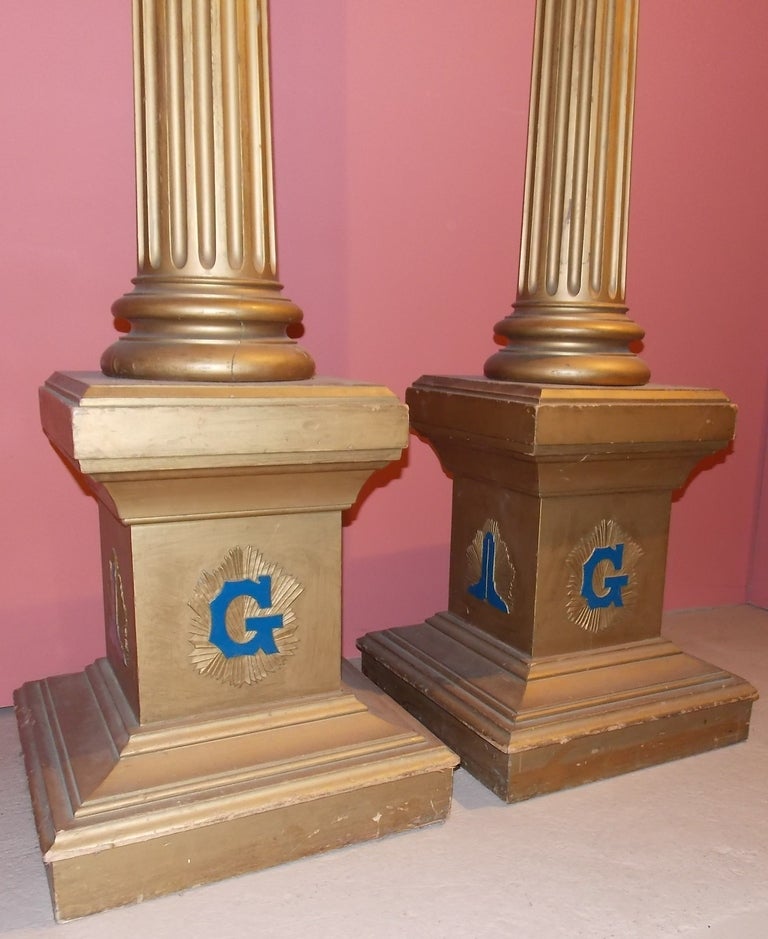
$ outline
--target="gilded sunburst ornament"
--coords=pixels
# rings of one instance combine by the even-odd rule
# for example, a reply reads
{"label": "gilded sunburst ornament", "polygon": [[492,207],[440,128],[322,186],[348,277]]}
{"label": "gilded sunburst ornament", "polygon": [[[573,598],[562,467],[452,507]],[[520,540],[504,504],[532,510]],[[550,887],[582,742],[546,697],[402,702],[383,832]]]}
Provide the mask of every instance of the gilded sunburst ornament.
{"label": "gilded sunburst ornament", "polygon": [[643,554],[642,548],[614,521],[604,519],[574,547],[567,558],[568,580],[566,609],[569,619],[585,631],[599,633],[614,624],[632,608],[639,594],[639,564]]}
{"label": "gilded sunburst ornament", "polygon": [[257,683],[284,666],[297,647],[299,640],[297,636],[298,623],[292,606],[303,590],[303,586],[275,562],[267,561],[257,548],[238,546],[230,550],[217,568],[201,574],[189,604],[192,612],[190,635],[192,663],[201,674],[236,687]]}
{"label": "gilded sunburst ornament", "polygon": [[467,590],[469,594],[505,613],[510,613],[513,605],[515,574],[515,570],[510,558],[507,546],[501,537],[498,522],[488,519],[483,528],[477,531],[466,552],[467,560]]}
{"label": "gilded sunburst ornament", "polygon": [[108,578],[109,600],[109,608],[112,619],[111,625],[114,638],[124,664],[128,665],[129,655],[128,628],[128,614],[121,574],[116,551],[113,547],[108,566],[109,574]]}

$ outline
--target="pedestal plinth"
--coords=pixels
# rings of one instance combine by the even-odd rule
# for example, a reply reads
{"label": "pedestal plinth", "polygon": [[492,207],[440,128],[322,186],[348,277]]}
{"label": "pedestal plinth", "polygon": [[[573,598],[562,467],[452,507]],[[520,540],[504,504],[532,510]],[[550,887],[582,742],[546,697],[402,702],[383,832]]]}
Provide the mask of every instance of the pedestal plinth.
{"label": "pedestal plinth", "polygon": [[689,656],[660,637],[661,619],[671,496],[702,458],[726,447],[733,435],[735,409],[721,392],[661,387],[631,388],[544,387],[474,379],[423,377],[408,392],[412,426],[432,443],[446,471],[454,477],[449,609],[421,624],[369,634],[360,641],[364,672],[457,752],[468,769],[501,798],[511,802],[728,744],[746,738],[755,689],[743,679]]}
{"label": "pedestal plinth", "polygon": [[67,460],[83,473],[100,502],[107,655],[82,673],[26,683],[15,696],[34,813],[58,919],[73,917],[443,819],[448,813],[455,756],[348,665],[340,668],[341,515],[372,471],[397,457],[407,440],[406,410],[385,388],[327,381],[232,386],[130,381],[89,374],[55,374],[40,392],[43,428]]}

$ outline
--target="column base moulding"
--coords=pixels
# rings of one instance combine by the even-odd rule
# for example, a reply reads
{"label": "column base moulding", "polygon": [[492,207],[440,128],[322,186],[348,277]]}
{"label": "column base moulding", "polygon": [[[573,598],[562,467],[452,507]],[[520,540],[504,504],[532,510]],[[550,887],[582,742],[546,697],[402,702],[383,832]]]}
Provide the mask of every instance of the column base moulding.
{"label": "column base moulding", "polygon": [[64,920],[282,863],[323,851],[444,820],[449,812],[455,757],[346,662],[340,691],[254,713],[243,711],[209,720],[180,720],[139,727],[107,661],[100,660],[84,672],[27,683],[16,694],[16,705],[35,818],[58,920]]}
{"label": "column base moulding", "polygon": [[664,639],[652,639],[589,652],[531,659],[447,612],[420,624],[369,634],[360,640],[363,672],[462,757],[463,766],[504,801],[515,802],[739,742],[747,738],[752,702],[758,695],[748,681],[686,654]]}

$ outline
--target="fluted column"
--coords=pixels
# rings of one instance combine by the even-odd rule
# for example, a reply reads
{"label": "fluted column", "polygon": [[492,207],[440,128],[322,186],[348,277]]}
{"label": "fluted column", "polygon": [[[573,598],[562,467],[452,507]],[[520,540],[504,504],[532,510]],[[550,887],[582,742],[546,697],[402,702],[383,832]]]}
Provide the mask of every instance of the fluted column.
{"label": "fluted column", "polygon": [[626,314],[625,295],[626,257],[637,30],[638,0],[538,0],[537,6],[519,284],[513,314],[496,325],[496,330],[509,344],[486,361],[485,372],[489,378],[524,382],[611,385],[645,384],[650,370],[629,348],[645,334]]}
{"label": "fluted column", "polygon": [[283,295],[277,269],[270,104],[267,0],[134,0],[134,57],[138,240],[138,270],[134,290],[113,304],[114,317],[128,323],[131,330],[103,353],[102,368],[107,375],[148,379],[235,381],[293,380],[311,377],[315,368],[311,357],[286,334],[286,328],[301,321],[302,311]]}

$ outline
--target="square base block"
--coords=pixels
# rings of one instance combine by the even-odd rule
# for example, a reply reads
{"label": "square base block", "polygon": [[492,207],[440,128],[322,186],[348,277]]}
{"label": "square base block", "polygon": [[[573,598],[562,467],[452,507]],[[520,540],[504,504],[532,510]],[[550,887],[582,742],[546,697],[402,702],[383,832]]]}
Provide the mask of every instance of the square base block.
{"label": "square base block", "polygon": [[662,638],[607,649],[539,659],[526,658],[447,612],[422,624],[372,633],[360,640],[364,673],[460,755],[463,765],[502,800],[514,802],[732,744],[747,738],[752,704],[758,693],[746,680],[686,654]]}
{"label": "square base block", "polygon": [[449,811],[455,756],[345,662],[340,692],[276,706],[259,713],[243,712],[205,721],[174,721],[139,727],[107,661],[100,660],[83,672],[25,684],[16,694],[16,706],[33,807],[57,919],[66,920],[445,819]]}

